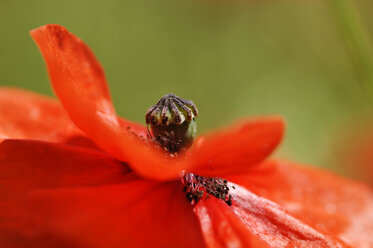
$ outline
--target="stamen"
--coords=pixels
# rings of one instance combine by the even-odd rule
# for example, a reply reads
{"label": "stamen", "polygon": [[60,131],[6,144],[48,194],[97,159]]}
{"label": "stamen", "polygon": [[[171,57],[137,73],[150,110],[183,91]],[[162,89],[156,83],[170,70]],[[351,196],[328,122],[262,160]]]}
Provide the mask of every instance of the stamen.
{"label": "stamen", "polygon": [[181,180],[184,185],[185,185],[183,189],[189,202],[192,204],[196,204],[200,200],[204,198],[208,198],[212,196],[223,201],[230,206],[232,205],[232,197],[229,193],[230,188],[229,188],[227,180],[219,178],[212,178],[199,176],[192,173],[186,173]]}

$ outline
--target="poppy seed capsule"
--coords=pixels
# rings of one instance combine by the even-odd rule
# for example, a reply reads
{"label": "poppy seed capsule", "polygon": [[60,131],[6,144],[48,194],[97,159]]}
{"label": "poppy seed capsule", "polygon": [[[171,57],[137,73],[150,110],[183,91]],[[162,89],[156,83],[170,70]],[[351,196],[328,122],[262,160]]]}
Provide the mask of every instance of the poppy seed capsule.
{"label": "poppy seed capsule", "polygon": [[168,151],[172,153],[180,151],[182,148],[186,149],[191,145],[196,135],[196,124],[195,119],[198,115],[198,111],[196,105],[190,100],[183,99],[173,94],[166,94],[157,103],[149,108],[145,116],[146,122],[151,128],[153,138],[163,147]]}

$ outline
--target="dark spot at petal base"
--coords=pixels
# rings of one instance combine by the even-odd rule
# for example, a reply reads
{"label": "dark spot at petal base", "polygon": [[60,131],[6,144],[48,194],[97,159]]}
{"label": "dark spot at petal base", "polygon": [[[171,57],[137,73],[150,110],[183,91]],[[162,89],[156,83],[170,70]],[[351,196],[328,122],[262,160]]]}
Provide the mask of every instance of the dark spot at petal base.
{"label": "dark spot at petal base", "polygon": [[200,200],[204,198],[208,198],[211,196],[222,200],[231,207],[232,203],[232,197],[229,193],[230,189],[227,181],[220,178],[212,178],[199,176],[192,173],[186,173],[181,180],[184,185],[183,191],[185,192],[188,200],[191,204],[196,204]]}

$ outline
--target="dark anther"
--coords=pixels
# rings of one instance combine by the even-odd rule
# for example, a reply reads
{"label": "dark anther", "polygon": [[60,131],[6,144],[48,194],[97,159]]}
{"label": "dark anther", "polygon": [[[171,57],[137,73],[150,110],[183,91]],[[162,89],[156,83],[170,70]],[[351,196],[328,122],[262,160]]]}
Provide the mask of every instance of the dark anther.
{"label": "dark anther", "polygon": [[230,194],[229,197],[227,201],[225,201],[230,207],[232,205],[231,196]]}
{"label": "dark anther", "polygon": [[146,122],[151,127],[152,137],[159,145],[169,152],[174,153],[187,148],[191,145],[196,134],[196,126],[195,119],[198,115],[198,111],[196,105],[190,100],[183,99],[173,94],[166,94],[157,103],[149,108],[145,116]]}
{"label": "dark anther", "polygon": [[232,197],[229,192],[230,188],[229,188],[227,180],[224,180],[220,178],[211,178],[195,175],[191,173],[186,173],[182,179],[182,184],[186,185],[183,190],[186,192],[186,196],[188,200],[191,204],[196,204],[200,200],[204,198],[208,198],[212,196],[223,201],[230,206],[232,205]]}

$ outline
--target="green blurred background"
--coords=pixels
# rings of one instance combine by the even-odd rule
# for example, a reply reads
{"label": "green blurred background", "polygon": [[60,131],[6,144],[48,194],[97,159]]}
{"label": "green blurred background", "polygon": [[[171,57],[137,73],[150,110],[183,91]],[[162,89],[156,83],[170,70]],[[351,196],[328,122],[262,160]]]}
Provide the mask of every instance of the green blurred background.
{"label": "green blurred background", "polygon": [[373,29],[372,1],[368,0],[316,0],[310,1],[288,0],[259,1],[153,0],[66,0],[62,1],[40,0],[0,0],[0,84],[24,88],[52,96],[44,64],[38,50],[28,34],[29,30],[48,23],[61,24],[83,39],[93,50],[105,69],[117,111],[122,116],[143,123],[146,109],[166,93],[172,93],[195,100],[201,114],[198,120],[199,133],[227,124],[243,116],[270,114],[284,115],[287,120],[287,134],[277,156],[339,170],[333,160],[333,143],[345,126],[351,123],[368,119],[372,109],[372,100],[369,89],[372,78],[370,47],[369,38]]}

